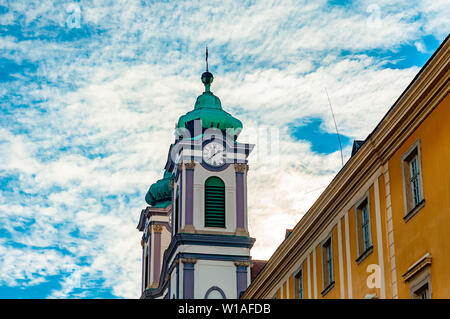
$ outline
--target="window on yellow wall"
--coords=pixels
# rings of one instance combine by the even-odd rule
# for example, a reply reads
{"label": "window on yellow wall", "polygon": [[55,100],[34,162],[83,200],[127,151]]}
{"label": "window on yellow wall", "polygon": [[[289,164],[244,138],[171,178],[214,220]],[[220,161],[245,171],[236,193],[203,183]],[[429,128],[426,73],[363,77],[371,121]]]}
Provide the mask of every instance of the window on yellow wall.
{"label": "window on yellow wall", "polygon": [[295,291],[294,291],[296,299],[303,299],[303,274],[301,269],[295,276],[294,284],[295,286]]}
{"label": "window on yellow wall", "polygon": [[357,247],[357,253],[358,257],[357,262],[359,262],[365,258],[370,252],[372,248],[372,244],[370,226],[370,218],[369,199],[368,194],[356,205],[355,213],[356,217],[356,223]]}
{"label": "window on yellow wall", "polygon": [[281,299],[281,289],[282,288],[278,289],[276,295],[275,293],[274,299]]}
{"label": "window on yellow wall", "polygon": [[332,246],[331,235],[322,245],[322,258],[323,280],[323,289],[322,295],[325,295],[328,291],[330,287],[334,284],[333,271],[333,257]]}
{"label": "window on yellow wall", "polygon": [[424,205],[424,200],[422,184],[422,176],[420,152],[420,145],[419,140],[407,151],[403,154],[402,159],[403,189],[404,191],[405,221],[409,220]]}
{"label": "window on yellow wall", "polygon": [[402,276],[405,282],[409,283],[411,298],[416,299],[432,299],[431,267],[431,263],[432,259],[430,253],[426,253],[425,255],[415,262],[408,269]]}
{"label": "window on yellow wall", "polygon": [[419,178],[420,176],[418,166],[419,168],[418,160],[418,156],[416,153],[415,155],[408,163],[410,175],[409,176],[410,188],[411,186],[412,199],[411,201],[414,207],[418,205],[420,202],[422,197],[421,192],[420,186],[420,182]]}
{"label": "window on yellow wall", "polygon": [[425,286],[419,287],[421,288],[415,291],[414,290],[412,297],[415,299],[431,299],[431,296],[430,291],[428,285],[428,284],[423,285]]}

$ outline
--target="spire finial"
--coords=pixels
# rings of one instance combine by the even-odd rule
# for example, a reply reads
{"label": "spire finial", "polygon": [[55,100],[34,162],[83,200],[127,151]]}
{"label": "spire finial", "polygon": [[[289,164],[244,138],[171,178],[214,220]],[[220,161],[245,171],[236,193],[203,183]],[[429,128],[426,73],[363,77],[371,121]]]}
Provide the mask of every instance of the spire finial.
{"label": "spire finial", "polygon": [[210,86],[213,81],[213,75],[209,72],[208,65],[208,48],[206,45],[205,57],[206,67],[206,71],[202,74],[201,79],[203,83],[205,86],[205,92],[210,92]]}
{"label": "spire finial", "polygon": [[208,67],[208,48],[206,45],[206,55],[205,53],[206,59],[206,72],[209,72]]}

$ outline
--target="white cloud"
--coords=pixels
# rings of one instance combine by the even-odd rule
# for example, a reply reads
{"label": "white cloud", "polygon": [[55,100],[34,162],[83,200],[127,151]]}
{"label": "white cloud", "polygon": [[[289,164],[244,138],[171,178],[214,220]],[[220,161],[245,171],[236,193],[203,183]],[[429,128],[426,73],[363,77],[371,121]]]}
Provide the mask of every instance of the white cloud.
{"label": "white cloud", "polygon": [[[98,278],[119,297],[138,297],[140,284],[140,235],[135,228],[139,212],[145,205],[144,196],[150,184],[161,177],[176,120],[192,108],[203,88],[199,79],[204,67],[203,55],[205,44],[210,47],[210,66],[215,76],[213,91],[221,98],[224,109],[240,118],[245,125],[240,141],[257,142],[251,132],[260,127],[279,128],[281,153],[279,165],[268,170],[257,154],[260,143],[251,156],[248,183],[249,222],[251,235],[257,238],[252,254],[256,258],[268,258],[284,237],[284,230],[294,226],[340,168],[340,154],[319,155],[312,152],[307,142],[293,140],[287,128],[288,124],[306,117],[320,117],[325,131],[333,133],[334,129],[325,92],[325,86],[330,95],[340,132],[352,138],[364,139],[370,132],[418,71],[417,66],[406,69],[390,69],[377,57],[370,57],[366,50],[393,50],[405,44],[420,46],[422,35],[433,35],[441,40],[448,32],[448,8],[442,0],[426,6],[414,1],[377,1],[378,8],[367,10],[373,2],[355,1],[351,7],[331,7],[323,0],[311,2],[287,1],[229,2],[117,2],[109,1],[81,2],[81,29],[67,29],[67,3],[56,4],[51,1],[8,3],[9,12],[0,19],[4,25],[20,24],[26,38],[13,33],[0,39],[1,55],[21,65],[26,62],[36,65],[36,70],[17,74],[18,80],[4,83],[0,89],[8,121],[0,130],[0,177],[15,176],[17,183],[0,191],[0,220],[11,234],[11,240],[2,242],[0,254],[11,256],[0,264],[0,282],[7,285],[17,285],[20,279],[28,280],[28,285],[38,285],[48,275],[66,273],[61,289],[54,291],[49,297],[88,296],[89,285]],[[25,249],[10,246],[11,241],[25,245]],[[80,285],[86,289],[84,293],[75,292]],[[351,150],[347,148],[343,151],[347,159]],[[60,249],[67,249],[71,254],[63,254]]]}

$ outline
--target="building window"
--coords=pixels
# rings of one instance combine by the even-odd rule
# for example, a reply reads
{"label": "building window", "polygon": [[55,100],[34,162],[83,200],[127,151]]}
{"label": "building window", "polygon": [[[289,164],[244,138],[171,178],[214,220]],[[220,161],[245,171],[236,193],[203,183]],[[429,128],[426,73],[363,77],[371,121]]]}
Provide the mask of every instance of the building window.
{"label": "building window", "polygon": [[424,202],[422,183],[422,174],[419,141],[417,141],[402,157],[402,166],[404,190],[405,221],[409,220],[423,206]]}
{"label": "building window", "polygon": [[333,274],[333,257],[332,246],[331,235],[322,245],[322,258],[323,280],[323,288],[322,295],[325,295],[332,287],[334,283]]}
{"label": "building window", "polygon": [[295,278],[295,296],[299,299],[303,299],[303,274],[301,269],[296,275]]}
{"label": "building window", "polygon": [[418,159],[418,155],[416,154],[408,163],[410,170],[410,175],[409,180],[411,185],[412,197],[412,201],[413,207],[417,206],[420,203],[421,199],[420,183],[419,178]]}
{"label": "building window", "polygon": [[404,282],[409,284],[410,292],[412,299],[432,299],[431,271],[432,258],[430,254],[427,253],[415,262],[407,270],[402,276],[404,280]]}
{"label": "building window", "polygon": [[148,245],[146,249],[145,248],[145,253],[144,262],[145,260],[144,267],[144,290],[147,288],[149,275],[149,250]]}
{"label": "building window", "polygon": [[414,295],[414,299],[431,299],[430,292],[428,285],[429,284],[426,284],[414,292],[413,297]]}
{"label": "building window", "polygon": [[364,259],[366,255],[370,253],[372,246],[370,226],[370,221],[369,198],[368,193],[364,199],[359,202],[356,206],[356,216],[357,242],[358,262]]}
{"label": "building window", "polygon": [[216,177],[211,177],[206,180],[205,185],[205,227],[218,227],[225,228],[225,184],[220,178]]}
{"label": "building window", "polygon": [[174,220],[175,218],[173,225],[174,231],[174,235],[176,235],[178,233],[179,225],[180,205],[180,201],[179,190],[177,186],[177,190],[176,194],[177,194],[175,201],[175,205]]}

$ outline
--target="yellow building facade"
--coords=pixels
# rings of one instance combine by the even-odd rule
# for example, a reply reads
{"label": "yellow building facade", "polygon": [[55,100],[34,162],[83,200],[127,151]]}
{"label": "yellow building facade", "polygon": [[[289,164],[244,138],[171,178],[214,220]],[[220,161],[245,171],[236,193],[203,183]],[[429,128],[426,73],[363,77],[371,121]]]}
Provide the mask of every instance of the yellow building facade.
{"label": "yellow building facade", "polygon": [[450,42],[448,36],[438,49],[398,99],[375,129],[359,147],[345,165],[274,253],[265,266],[244,293],[243,298],[313,299],[340,298],[450,298],[450,99],[449,95],[450,63]]}

